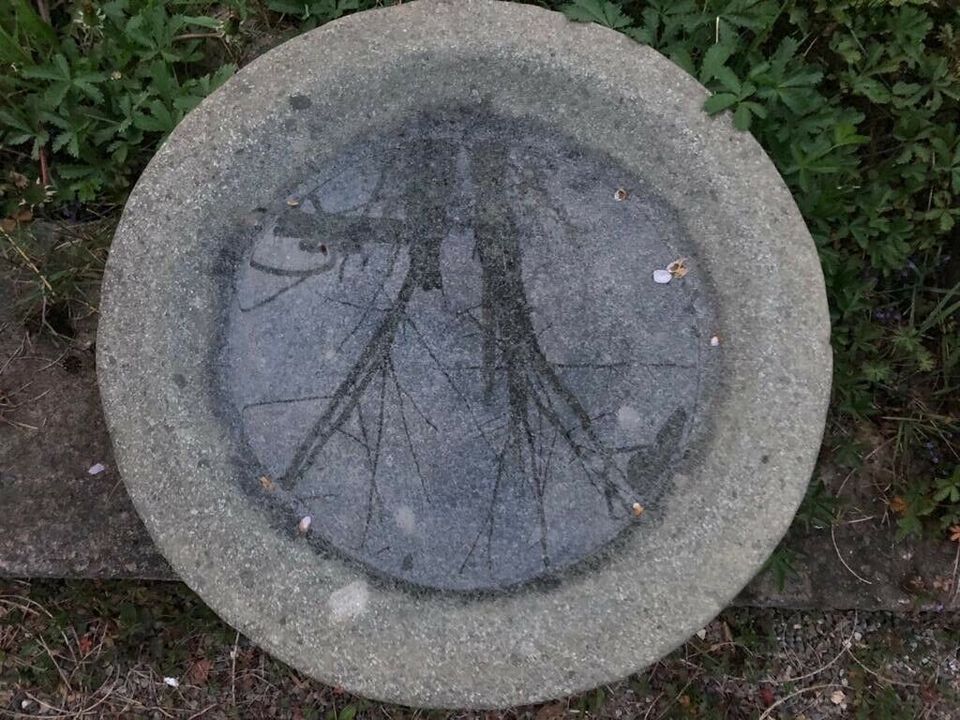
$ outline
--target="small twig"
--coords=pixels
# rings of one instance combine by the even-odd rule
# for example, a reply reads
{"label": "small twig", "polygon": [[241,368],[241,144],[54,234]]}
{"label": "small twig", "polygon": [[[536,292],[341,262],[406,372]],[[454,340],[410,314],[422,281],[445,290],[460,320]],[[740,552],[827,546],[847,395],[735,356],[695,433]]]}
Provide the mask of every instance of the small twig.
{"label": "small twig", "polygon": [[831,525],[831,538],[838,558],[845,568],[855,577],[862,582],[869,585],[873,584],[871,581],[864,578],[853,570],[844,559],[837,544],[835,536],[835,526]]}
{"label": "small twig", "polygon": [[960,567],[960,542],[958,542],[958,546],[952,573],[951,582],[953,588],[953,592],[950,599],[951,605],[960,591],[960,579],[958,579],[958,567]]}
{"label": "small twig", "polygon": [[244,670],[236,677],[243,678],[248,676],[254,678],[262,684],[279,693],[279,688],[268,680],[262,673],[255,670]]}
{"label": "small twig", "polygon": [[164,717],[173,719],[175,716],[158,706],[149,706],[133,698],[118,694],[118,698],[129,705],[136,705],[148,712],[157,712],[163,715]]}
{"label": "small twig", "polygon": [[782,698],[771,705],[758,717],[758,720],[767,720],[776,708],[797,696],[807,692],[833,687],[843,687],[838,683],[828,683],[807,687],[796,691]]}
{"label": "small twig", "polygon": [[211,38],[219,38],[221,33],[186,33],[174,37],[173,41],[184,40]]}
{"label": "small twig", "polygon": [[40,16],[47,24],[51,24],[51,18],[48,6],[46,0],[37,0],[38,12]]}
{"label": "small twig", "polygon": [[836,497],[840,494],[849,480],[856,472],[859,468],[854,468],[847,474],[834,494]]}
{"label": "small twig", "polygon": [[37,276],[51,294],[55,294],[54,290],[48,281],[31,259],[16,242],[9,233],[4,232],[5,237],[23,259],[27,265]]}
{"label": "small twig", "polygon": [[665,716],[667,712],[683,695],[685,691],[693,682],[696,676],[694,676],[681,688],[673,700],[668,703],[661,713],[657,716],[655,720],[661,720]]}
{"label": "small twig", "polygon": [[[119,681],[119,671],[117,671],[117,676],[109,688],[104,692],[103,696],[95,702],[79,711],[76,716],[77,718],[81,718],[91,712],[96,708],[107,700],[111,696],[112,692],[116,689],[117,681]],[[95,693],[99,693],[107,685],[108,679],[101,685]]]}
{"label": "small twig", "polygon": [[870,459],[893,440],[893,438],[888,438],[872,450],[864,457],[862,461],[864,463]]}
{"label": "small twig", "polygon": [[230,653],[231,661],[231,700],[234,707],[237,705],[236,698],[236,664],[238,652],[238,646],[240,634],[237,630],[233,647]]}
{"label": "small twig", "polygon": [[[21,610],[36,615],[40,613],[28,606],[32,605],[36,607],[49,618],[53,619],[53,615],[37,602],[27,597],[16,595],[0,595],[0,603],[4,603],[16,607]],[[14,601],[23,601],[27,603],[27,606],[22,605]]]}
{"label": "small twig", "polygon": [[26,340],[26,334],[21,341],[19,348],[11,355],[9,356],[0,368],[0,375],[3,375],[7,368],[13,361],[15,359],[22,355],[25,346]]}
{"label": "small twig", "polygon": [[194,720],[200,717],[213,708],[217,706],[217,703],[214,703],[194,714],[190,716],[187,720]]}
{"label": "small twig", "polygon": [[852,469],[845,477],[836,491],[833,495],[839,495],[849,480],[858,470],[862,469],[863,465],[887,445],[891,442],[893,438],[889,438],[882,442],[861,459],[861,467]]}
{"label": "small twig", "polygon": [[[47,708],[54,713],[31,714],[16,712],[9,713],[12,717],[23,718],[37,718],[73,720],[79,720],[90,713],[108,699],[115,687],[115,683],[104,692],[103,696],[88,706],[75,711],[51,705],[34,696],[28,692],[24,691],[24,695],[42,708]],[[95,691],[94,696],[102,691],[108,684],[109,678]],[[0,712],[5,713],[9,712],[0,708]]]}
{"label": "small twig", "polygon": [[800,676],[779,680],[766,680],[766,684],[777,684],[796,683],[807,678],[817,675],[835,664],[852,645],[856,626],[857,618],[855,613],[853,624],[853,628],[850,633],[849,637],[842,642],[841,649],[834,658],[817,669]]}
{"label": "small twig", "polygon": [[740,643],[733,641],[724,641],[722,642],[714,643],[703,649],[699,649],[687,656],[689,658],[693,657],[694,658],[703,655],[707,655],[725,647],[733,647],[743,651],[747,654],[756,657],[757,653],[753,652],[749,647]]}
{"label": "small twig", "polygon": [[657,703],[664,693],[660,692],[654,698],[651,703],[649,707],[643,716],[642,720],[649,720],[650,713],[655,709]]}
{"label": "small twig", "polygon": [[47,157],[47,153],[46,146],[42,146],[39,151],[40,174],[41,184],[46,188],[50,183],[49,163]]}
{"label": "small twig", "polygon": [[13,711],[13,712],[0,708],[0,712],[16,718],[69,718],[73,713],[63,708],[59,708],[49,704],[39,699],[24,689],[23,695],[29,700],[40,706],[40,709],[46,709],[52,711],[41,714],[36,714]]}
{"label": "small twig", "polygon": [[[75,666],[79,662],[75,652],[74,651],[66,634],[63,630],[60,630],[60,634],[64,641],[66,649],[71,653],[71,659]],[[75,627],[70,627],[71,631],[75,638],[79,639],[76,634],[76,630]]]}
{"label": "small twig", "polygon": [[31,379],[30,381],[13,390],[6,391],[6,394],[11,398],[17,395],[22,392],[30,386],[36,381]]}
{"label": "small twig", "polygon": [[50,659],[63,682],[67,692],[72,692],[72,687],[68,678],[60,666],[51,650],[43,638],[41,634],[37,633],[35,637],[43,648]]}
{"label": "small twig", "polygon": [[[680,662],[684,665],[690,668],[698,671],[703,669],[703,666],[686,659],[680,659]],[[750,682],[746,677],[733,675],[724,672],[724,679],[729,681],[730,680],[741,682]]]}
{"label": "small twig", "polygon": [[819,35],[816,35],[811,42],[804,52],[802,53],[802,57],[806,58],[806,57],[812,49],[819,39]]}
{"label": "small twig", "polygon": [[24,402],[28,403],[33,403],[41,399],[51,392],[52,388],[49,388],[43,392],[39,395],[29,399]]}
{"label": "small twig", "polygon": [[0,414],[0,421],[4,422],[16,428],[35,431],[39,431],[39,427],[16,421],[9,419]]}
{"label": "small twig", "polygon": [[850,649],[846,648],[847,654],[863,669],[882,682],[892,685],[899,685],[911,687],[922,687],[922,684],[904,681],[898,681],[885,677],[868,667],[854,655]]}
{"label": "small twig", "polygon": [[812,671],[796,677],[792,677],[780,680],[766,680],[766,684],[782,684],[795,683],[814,676],[829,668],[837,662],[844,654],[847,650],[847,642],[845,641],[843,648],[830,661],[818,668]]}

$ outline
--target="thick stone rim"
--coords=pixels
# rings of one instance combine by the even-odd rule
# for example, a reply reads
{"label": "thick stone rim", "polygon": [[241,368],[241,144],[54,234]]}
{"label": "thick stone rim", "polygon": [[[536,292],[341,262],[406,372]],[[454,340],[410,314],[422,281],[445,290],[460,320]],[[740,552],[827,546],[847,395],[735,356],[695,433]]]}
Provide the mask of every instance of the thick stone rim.
{"label": "thick stone rim", "polygon": [[[310,675],[370,697],[420,706],[498,707],[558,697],[618,679],[662,657],[720,611],[752,577],[784,533],[804,493],[820,446],[830,385],[829,323],[823,280],[814,244],[781,178],[752,136],[735,131],[726,117],[708,118],[701,108],[708,91],[660,55],[608,29],[571,23],[555,12],[491,0],[422,0],[339,20],[285,44],[252,63],[185,118],[146,169],[127,205],[107,263],[98,346],[99,378],[106,415],[124,482],[152,537],[178,573],[219,615],[278,657]],[[635,533],[619,554],[555,587],[529,586],[509,595],[472,598],[417,593],[373,583],[358,567],[318,555],[303,542],[274,530],[233,479],[241,452],[217,415],[206,368],[216,320],[215,260],[227,250],[202,229],[258,205],[266,189],[284,187],[309,157],[378,122],[378,113],[401,113],[443,94],[466,103],[475,95],[507,112],[545,114],[573,137],[598,146],[652,180],[676,206],[698,247],[698,269],[708,274],[717,294],[721,387],[697,461],[677,467],[676,490],[661,521],[649,534]],[[288,100],[299,95],[312,99],[312,121],[300,121]],[[557,89],[552,103],[535,91],[552,80]],[[635,137],[657,137],[656,147],[630,141]],[[451,67],[460,68],[457,82],[446,82]],[[682,518],[693,511],[700,522],[685,525]],[[317,126],[329,142],[317,146]]]}

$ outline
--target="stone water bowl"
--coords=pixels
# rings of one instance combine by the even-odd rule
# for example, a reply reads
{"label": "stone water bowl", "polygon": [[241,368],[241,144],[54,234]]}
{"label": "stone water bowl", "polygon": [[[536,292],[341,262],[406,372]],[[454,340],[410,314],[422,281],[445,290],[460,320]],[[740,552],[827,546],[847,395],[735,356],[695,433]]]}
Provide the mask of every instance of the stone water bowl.
{"label": "stone water bowl", "polygon": [[831,371],[824,284],[813,242],[782,180],[752,136],[701,110],[708,91],[662,56],[614,32],[529,6],[496,2],[422,0],[347,17],[282,45],[249,65],[186,117],[150,163],[127,204],[108,262],[98,348],[100,384],[121,473],[145,525],[174,569],[220,616],[270,652],[311,676],[373,698],[421,706],[499,707],[561,696],[621,678],[660,658],[714,617],[754,575],[784,533],[807,487],[823,431]]}

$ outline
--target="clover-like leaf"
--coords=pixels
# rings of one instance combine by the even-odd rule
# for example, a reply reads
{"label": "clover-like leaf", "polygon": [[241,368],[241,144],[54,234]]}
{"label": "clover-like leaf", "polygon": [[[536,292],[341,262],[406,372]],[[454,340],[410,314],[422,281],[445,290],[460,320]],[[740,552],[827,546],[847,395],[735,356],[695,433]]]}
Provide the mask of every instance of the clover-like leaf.
{"label": "clover-like leaf", "polygon": [[629,27],[632,23],[629,17],[625,15],[620,5],[606,0],[572,0],[574,1],[561,7],[562,12],[569,18],[575,21],[596,23],[609,28],[620,30]]}

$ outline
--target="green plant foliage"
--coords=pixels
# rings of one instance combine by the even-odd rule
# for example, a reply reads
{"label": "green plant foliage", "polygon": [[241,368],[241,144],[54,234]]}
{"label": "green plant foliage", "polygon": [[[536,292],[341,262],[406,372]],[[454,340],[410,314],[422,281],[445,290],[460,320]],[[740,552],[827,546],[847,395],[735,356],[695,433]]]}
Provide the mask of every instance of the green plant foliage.
{"label": "green plant foliage", "polygon": [[120,198],[160,141],[202,98],[229,77],[235,68],[204,55],[201,35],[217,36],[220,22],[212,18],[174,13],[169,3],[147,0],[113,0],[99,3],[84,2],[54,18],[54,26],[46,24],[25,0],[0,5],[0,57],[7,64],[0,75],[0,135],[4,147],[26,154],[35,161],[43,154],[58,202],[110,202]]}
{"label": "green plant foliage", "polygon": [[810,485],[796,516],[796,522],[805,529],[816,528],[820,529],[830,527],[834,522],[840,502],[836,498],[829,495],[823,483],[816,478]]}
{"label": "green plant foliage", "polygon": [[797,553],[782,542],[767,559],[761,569],[761,573],[770,573],[778,590],[782,592],[785,587],[787,578],[798,574],[795,565],[797,558]]}
{"label": "green plant foliage", "polygon": [[709,114],[731,113],[734,127],[751,131],[767,151],[790,188],[819,249],[830,303],[835,365],[832,424],[848,428],[869,421],[889,435],[903,435],[903,416],[910,416],[911,429],[899,444],[900,488],[909,506],[901,522],[901,532],[919,532],[924,517],[936,517],[944,524],[960,522],[960,492],[953,483],[960,458],[960,427],[957,420],[960,372],[957,325],[960,308],[960,177],[960,11],[953,3],[850,0],[806,2],[759,0],[653,0],[626,4],[583,0],[563,8],[570,18],[612,26],[667,55],[713,91],[703,107]]}
{"label": "green plant foliage", "polygon": [[606,27],[617,29],[627,28],[631,25],[631,21],[617,4],[604,0],[572,0],[574,1],[562,7],[564,13],[573,20],[585,22],[594,22]]}
{"label": "green plant foliage", "polygon": [[267,7],[271,10],[291,16],[299,21],[303,30],[309,29],[352,12],[369,9],[374,7],[393,4],[393,1],[375,0],[309,0],[305,1],[289,0],[267,0]]}

